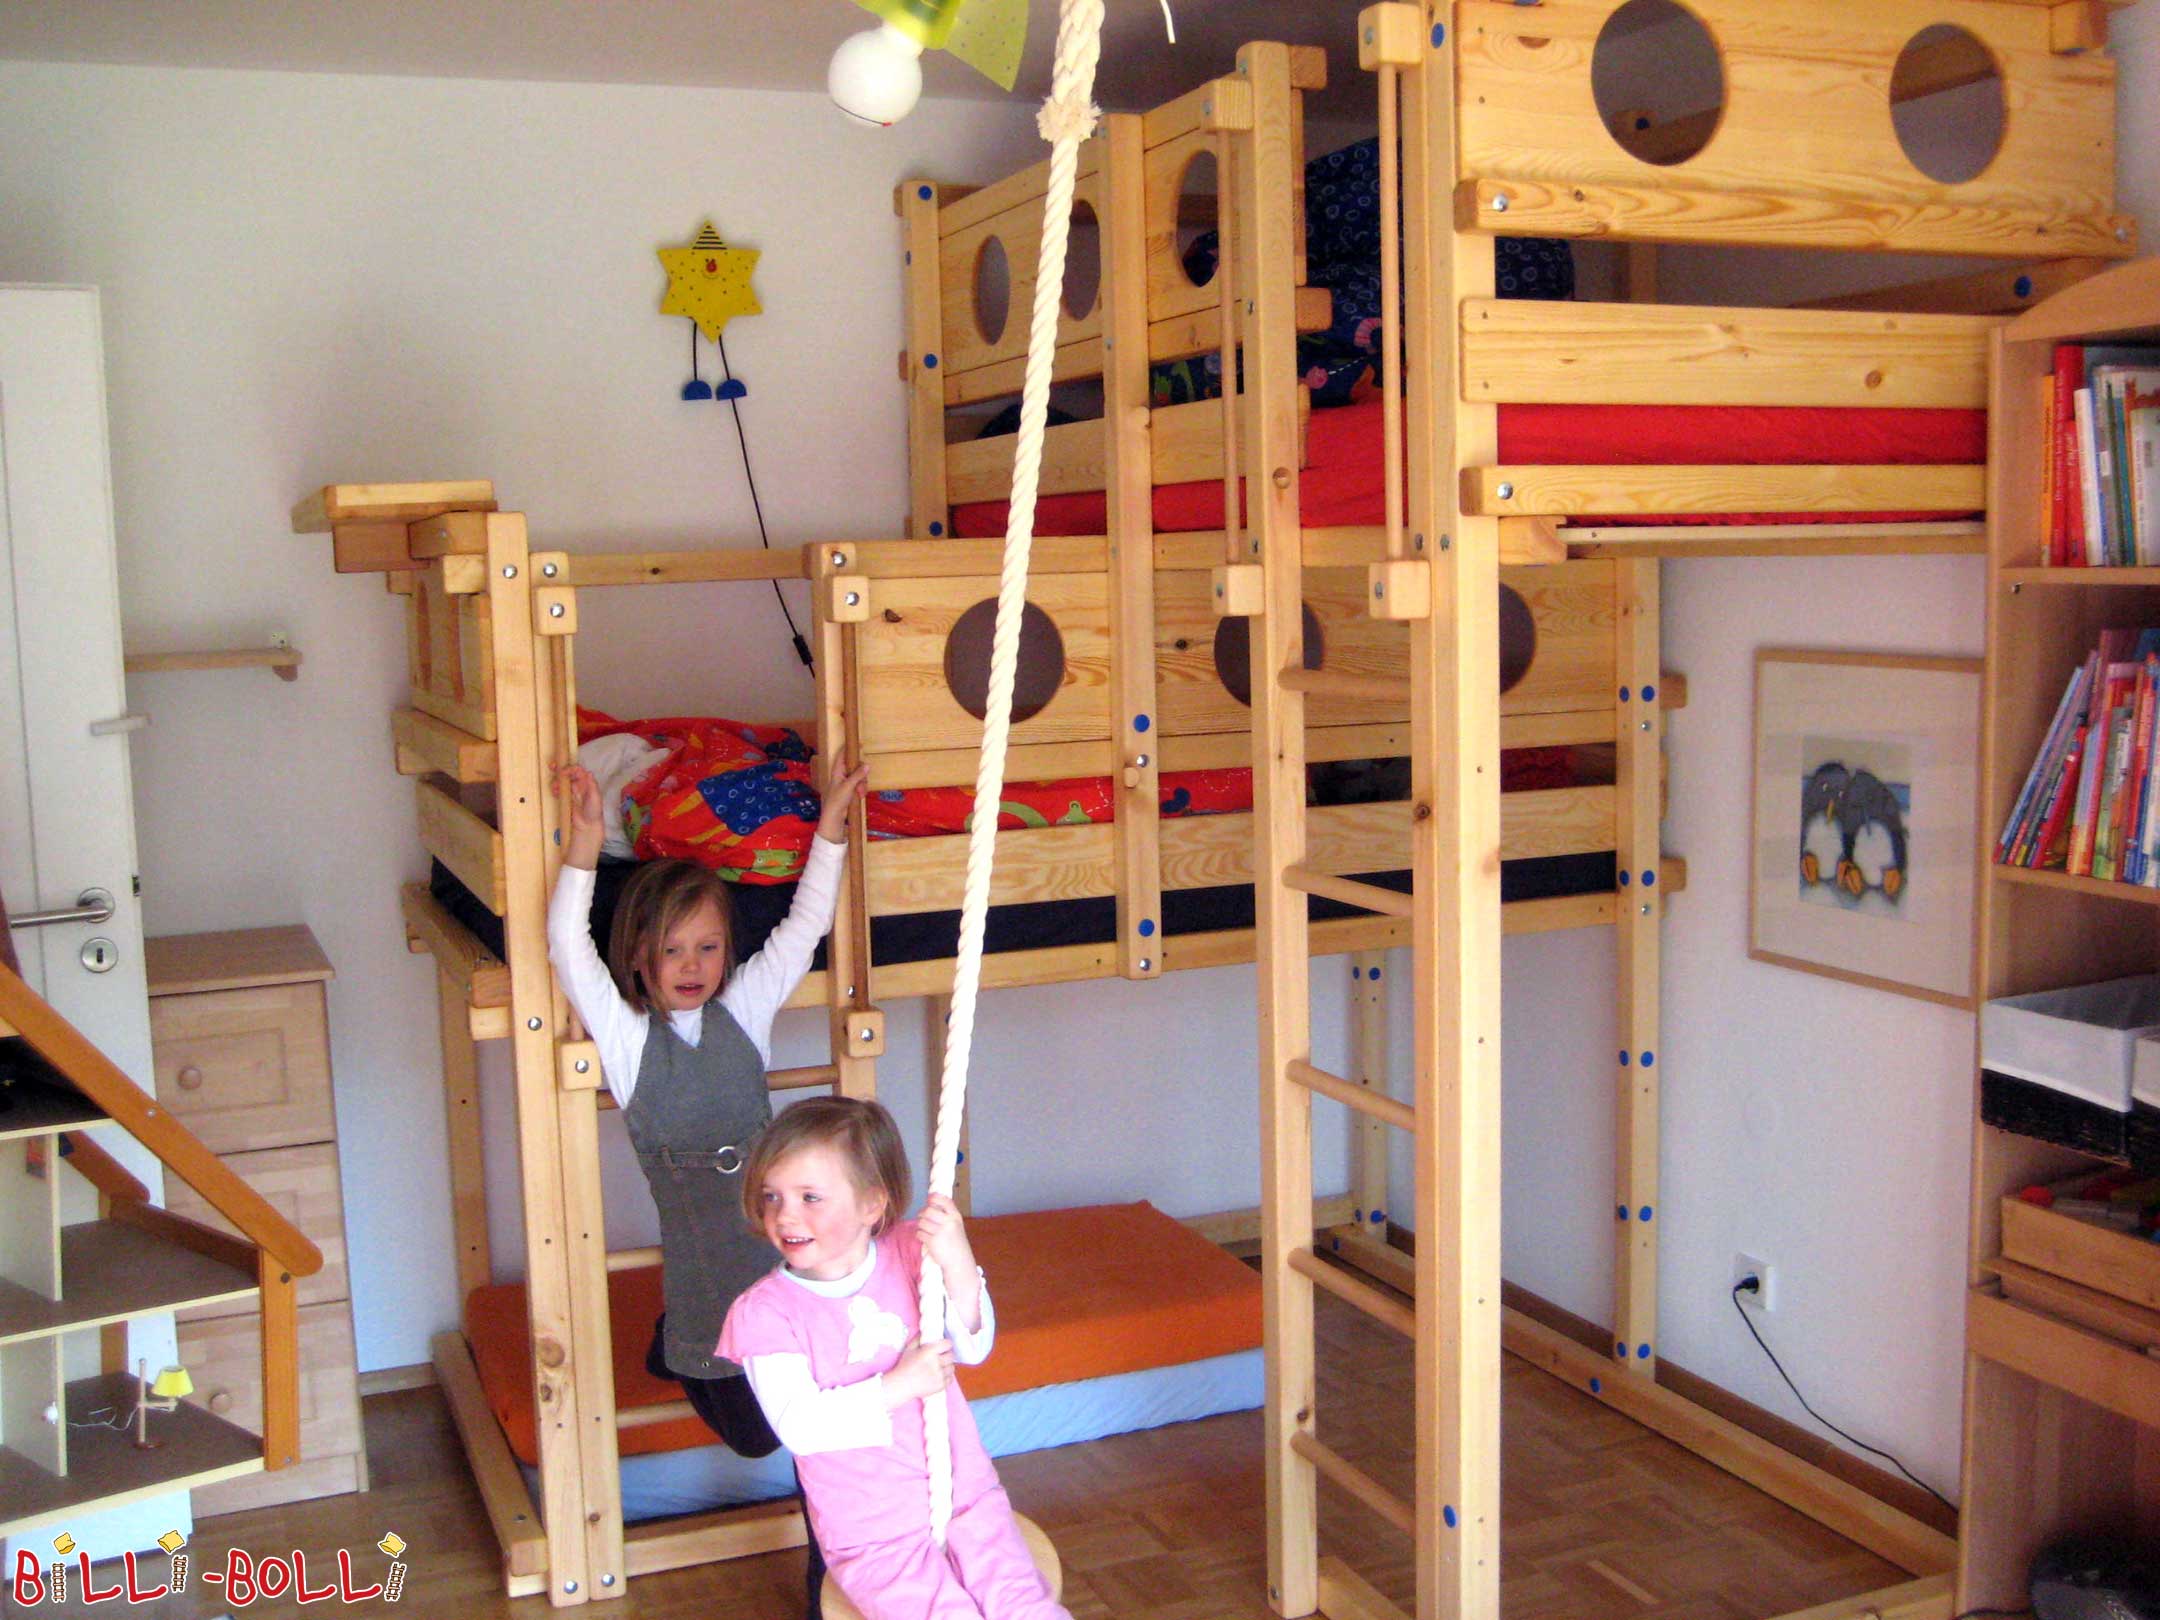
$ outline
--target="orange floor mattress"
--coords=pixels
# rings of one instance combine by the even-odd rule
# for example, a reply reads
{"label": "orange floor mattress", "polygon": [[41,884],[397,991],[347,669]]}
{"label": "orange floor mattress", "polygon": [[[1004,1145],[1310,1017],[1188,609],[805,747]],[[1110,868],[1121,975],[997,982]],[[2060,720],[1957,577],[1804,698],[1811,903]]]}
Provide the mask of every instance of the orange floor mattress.
{"label": "orange floor mattress", "polygon": [[[1254,1348],[1261,1343],[1261,1284],[1256,1272],[1171,1217],[1143,1202],[978,1218],[968,1224],[973,1246],[990,1284],[998,1320],[997,1345],[985,1365],[961,1370],[961,1385],[971,1398],[1183,1363]],[[486,1397],[521,1462],[537,1463],[525,1289],[520,1282],[476,1288],[465,1303],[465,1327]],[[660,1270],[650,1266],[609,1275],[616,1399],[626,1409],[682,1399],[680,1385],[648,1375],[643,1364],[661,1304]],[[621,1431],[622,1455],[664,1451],[716,1443],[700,1419],[686,1418]]]}

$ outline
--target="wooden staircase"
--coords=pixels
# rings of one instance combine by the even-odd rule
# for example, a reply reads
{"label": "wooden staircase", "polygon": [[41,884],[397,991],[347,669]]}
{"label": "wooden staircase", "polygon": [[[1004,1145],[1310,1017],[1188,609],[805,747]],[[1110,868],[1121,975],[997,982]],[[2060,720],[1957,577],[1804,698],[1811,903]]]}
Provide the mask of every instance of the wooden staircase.
{"label": "wooden staircase", "polygon": [[[0,963],[0,1038],[18,1039],[43,1062],[14,1065],[38,1071],[4,1088],[0,1110],[0,1537],[60,1518],[294,1462],[298,1453],[298,1379],[295,1280],[321,1269],[320,1252],[5,965]],[[264,1432],[259,1436],[188,1403],[149,1414],[150,1449],[136,1445],[137,1378],[125,1364],[124,1324],[137,1317],[245,1298],[259,1298],[263,1324]],[[89,1134],[107,1124],[127,1131],[243,1234],[235,1237],[156,1206],[147,1189]],[[99,1193],[99,1218],[63,1225],[63,1170],[83,1176]],[[100,1333],[102,1372],[67,1379],[72,1336]]]}

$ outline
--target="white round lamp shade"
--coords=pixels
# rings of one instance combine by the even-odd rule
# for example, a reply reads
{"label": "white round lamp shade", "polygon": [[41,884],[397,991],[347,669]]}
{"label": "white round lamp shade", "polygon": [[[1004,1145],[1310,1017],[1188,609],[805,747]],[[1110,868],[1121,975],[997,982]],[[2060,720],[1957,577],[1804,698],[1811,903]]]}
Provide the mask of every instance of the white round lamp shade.
{"label": "white round lamp shade", "polygon": [[889,24],[851,36],[834,53],[828,71],[828,91],[835,104],[855,119],[886,127],[913,111],[922,90],[921,43]]}

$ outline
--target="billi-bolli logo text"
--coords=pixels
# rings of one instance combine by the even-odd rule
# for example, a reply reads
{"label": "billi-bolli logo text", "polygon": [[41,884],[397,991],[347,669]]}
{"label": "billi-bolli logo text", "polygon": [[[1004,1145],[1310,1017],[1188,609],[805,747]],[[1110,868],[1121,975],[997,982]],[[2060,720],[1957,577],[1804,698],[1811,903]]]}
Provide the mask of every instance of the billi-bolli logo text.
{"label": "billi-bolli logo text", "polygon": [[[403,1593],[408,1567],[403,1558],[408,1544],[393,1531],[374,1545],[390,1562],[379,1579],[365,1579],[356,1571],[353,1551],[339,1547],[334,1556],[335,1579],[315,1584],[306,1553],[296,1548],[285,1554],[257,1554],[238,1548],[229,1549],[221,1562],[193,1576],[204,1586],[221,1589],[226,1603],[236,1611],[257,1601],[288,1598],[305,1605],[334,1601],[349,1605],[369,1602],[398,1603]],[[20,1607],[68,1603],[73,1592],[84,1605],[120,1601],[136,1606],[186,1591],[192,1564],[185,1535],[170,1530],[157,1543],[170,1558],[162,1581],[150,1585],[134,1551],[123,1553],[119,1579],[100,1586],[87,1551],[79,1551],[72,1535],[64,1532],[51,1542],[57,1558],[47,1564],[31,1549],[18,1549],[12,1583],[13,1602]]]}

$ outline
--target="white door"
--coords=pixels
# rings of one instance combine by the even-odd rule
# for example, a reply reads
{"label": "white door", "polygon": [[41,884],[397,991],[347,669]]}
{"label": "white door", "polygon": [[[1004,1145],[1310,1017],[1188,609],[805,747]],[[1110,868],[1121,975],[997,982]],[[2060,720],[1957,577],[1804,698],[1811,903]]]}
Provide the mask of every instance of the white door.
{"label": "white door", "polygon": [[[28,983],[148,1091],[152,1070],[126,729],[114,726],[125,705],[98,295],[93,288],[0,287],[0,888],[11,915],[75,907],[86,890],[104,890],[114,907],[108,919],[14,928],[13,937]],[[178,1493],[14,1538],[18,1542],[50,1557],[50,1537],[64,1527],[95,1559],[152,1546],[165,1531],[191,1529],[186,1493]],[[177,1359],[172,1320],[164,1315],[130,1324],[130,1358],[147,1358],[153,1371]],[[158,1162],[114,1127],[100,1133],[100,1141],[161,1197]],[[70,1378],[98,1372],[95,1332],[68,1341]],[[78,1176],[64,1180],[77,1200],[65,1219],[94,1218],[95,1202]]]}

